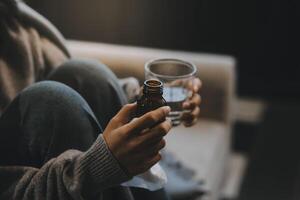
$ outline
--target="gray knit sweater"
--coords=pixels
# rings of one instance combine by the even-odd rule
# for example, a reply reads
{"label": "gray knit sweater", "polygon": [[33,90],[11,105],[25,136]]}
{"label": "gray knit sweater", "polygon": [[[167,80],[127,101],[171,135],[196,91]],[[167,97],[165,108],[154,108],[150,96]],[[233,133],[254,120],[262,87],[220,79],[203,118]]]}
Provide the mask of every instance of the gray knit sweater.
{"label": "gray knit sweater", "polygon": [[103,190],[121,183],[129,179],[129,178],[123,171],[118,163],[111,154],[104,141],[101,135],[100,135],[90,149],[86,152],[82,152],[75,150],[69,150],[63,153],[59,156],[50,160],[39,169],[30,167],[12,166],[0,166],[0,199],[41,200],[45,199],[50,200],[64,200],[73,199],[77,200],[88,199],[102,199],[101,197]]}

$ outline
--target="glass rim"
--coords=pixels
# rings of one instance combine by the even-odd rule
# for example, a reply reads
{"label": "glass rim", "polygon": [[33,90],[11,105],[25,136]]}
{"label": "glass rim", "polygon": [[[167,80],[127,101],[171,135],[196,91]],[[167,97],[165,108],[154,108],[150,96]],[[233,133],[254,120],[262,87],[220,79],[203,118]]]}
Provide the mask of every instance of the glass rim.
{"label": "glass rim", "polygon": [[[173,58],[156,58],[150,60],[145,63],[145,70],[150,73],[159,78],[168,79],[180,79],[189,78],[195,75],[197,70],[197,69],[194,63],[187,61],[179,59]],[[150,70],[150,66],[153,64],[155,64],[161,62],[167,62],[165,61],[169,61],[182,64],[187,66],[191,68],[192,70],[193,71],[189,73],[184,75],[175,76],[167,75],[163,75],[155,73]]]}

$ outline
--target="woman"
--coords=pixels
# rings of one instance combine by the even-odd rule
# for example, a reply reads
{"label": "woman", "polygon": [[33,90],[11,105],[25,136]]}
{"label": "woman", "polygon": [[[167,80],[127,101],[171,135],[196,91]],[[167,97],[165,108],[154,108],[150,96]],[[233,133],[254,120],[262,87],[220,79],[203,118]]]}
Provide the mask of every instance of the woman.
{"label": "woman", "polygon": [[[148,194],[151,199],[167,199],[163,190],[153,193],[119,186],[121,183],[136,175],[144,172],[161,159],[159,152],[165,145],[164,137],[171,128],[171,124],[168,120],[164,120],[170,109],[163,107],[144,115],[136,120],[130,121],[130,117],[136,108],[135,104],[126,104],[126,98],[118,84],[116,76],[105,66],[95,61],[71,59],[70,55],[64,45],[64,41],[55,29],[46,21],[35,19],[35,15],[29,15],[21,11],[28,9],[24,4],[10,0],[0,0],[0,119],[0,199],[145,199]],[[200,86],[200,82],[197,78],[194,82],[194,96],[186,103],[186,107],[193,109],[188,125],[199,115],[200,96],[196,94]]]}

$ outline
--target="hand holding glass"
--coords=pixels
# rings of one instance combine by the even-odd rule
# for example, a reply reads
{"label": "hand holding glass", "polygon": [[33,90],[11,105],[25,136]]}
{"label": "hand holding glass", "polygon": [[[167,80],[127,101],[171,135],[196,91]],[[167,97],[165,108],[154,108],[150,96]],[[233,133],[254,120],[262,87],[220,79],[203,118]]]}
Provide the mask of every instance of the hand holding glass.
{"label": "hand holding glass", "polygon": [[172,121],[173,125],[179,125],[181,122],[181,118],[184,112],[190,112],[190,110],[183,110],[183,103],[194,93],[188,89],[188,85],[195,76],[197,70],[195,66],[191,63],[182,60],[174,59],[157,59],[149,61],[145,65],[145,79],[157,79],[164,83],[163,97],[167,101],[167,105],[171,107],[171,111],[169,115]]}

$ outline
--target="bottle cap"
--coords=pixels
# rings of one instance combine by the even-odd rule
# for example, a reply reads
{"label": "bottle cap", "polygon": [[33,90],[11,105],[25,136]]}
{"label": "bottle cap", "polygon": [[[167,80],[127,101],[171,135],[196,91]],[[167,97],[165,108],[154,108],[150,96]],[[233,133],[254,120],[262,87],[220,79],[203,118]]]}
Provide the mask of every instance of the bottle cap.
{"label": "bottle cap", "polygon": [[144,82],[144,86],[143,91],[146,95],[148,93],[155,94],[163,94],[163,83],[161,81],[154,79],[149,79]]}

